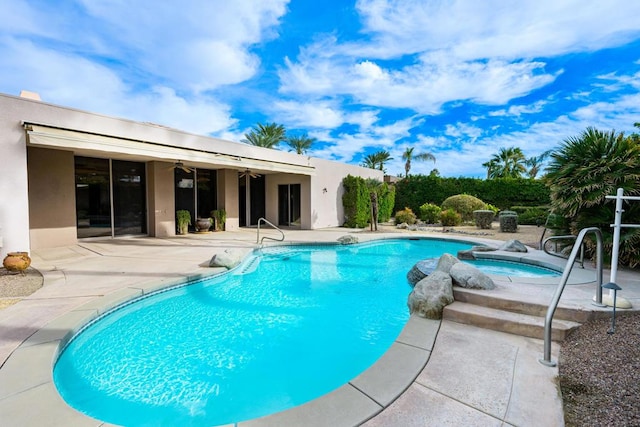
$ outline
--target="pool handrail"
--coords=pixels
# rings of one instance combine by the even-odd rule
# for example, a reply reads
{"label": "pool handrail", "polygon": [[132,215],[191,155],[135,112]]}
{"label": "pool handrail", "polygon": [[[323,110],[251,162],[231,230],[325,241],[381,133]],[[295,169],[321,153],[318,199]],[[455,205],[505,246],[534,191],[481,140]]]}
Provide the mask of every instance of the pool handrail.
{"label": "pool handrail", "polygon": [[[283,231],[265,218],[261,217],[258,221],[257,228],[257,238],[256,243],[262,244],[264,240],[264,239],[268,239],[276,241],[284,241],[285,237],[285,235]],[[263,222],[269,225],[281,233],[281,237],[280,239],[268,236],[263,236],[261,241],[260,236],[260,229],[261,222]]]}
{"label": "pool handrail", "polygon": [[[574,235],[559,235],[557,236],[551,236],[543,240],[541,239],[540,249],[544,251],[546,254],[560,258],[567,259],[567,256],[557,252],[557,242],[556,244],[555,251],[553,252],[547,249],[547,243],[552,241],[565,240],[573,240],[575,246],[576,236]],[[581,268],[584,268],[584,260],[585,256],[584,251],[584,242],[581,246],[580,256],[579,261]]]}
{"label": "pool handrail", "polygon": [[566,285],[577,256],[578,252],[582,246],[586,234],[591,232],[595,233],[597,242],[596,255],[596,292],[594,305],[599,306],[603,306],[602,301],[602,289],[603,263],[603,242],[602,233],[600,229],[596,227],[589,227],[581,230],[577,236],[571,253],[568,259],[560,281],[549,306],[545,317],[544,334],[544,358],[538,360],[542,364],[550,367],[554,367],[558,364],[551,360],[551,348],[552,326],[553,317],[563,291]]}

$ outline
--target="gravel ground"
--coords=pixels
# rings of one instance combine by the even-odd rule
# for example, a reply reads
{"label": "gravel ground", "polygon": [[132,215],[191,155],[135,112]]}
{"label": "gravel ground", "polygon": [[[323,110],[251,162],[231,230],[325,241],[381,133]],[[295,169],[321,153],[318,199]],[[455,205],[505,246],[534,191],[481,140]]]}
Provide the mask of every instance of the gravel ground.
{"label": "gravel ground", "polygon": [[563,399],[566,426],[640,426],[640,313],[619,315],[617,311],[615,331],[612,335],[607,333],[611,326],[611,318],[593,320],[584,324],[574,332],[561,344],[559,362],[559,378]]}
{"label": "gravel ground", "polygon": [[7,271],[5,268],[0,268],[0,309],[5,308],[19,301],[24,297],[28,296],[43,286],[43,277],[38,271],[30,267],[22,273],[15,273]]}

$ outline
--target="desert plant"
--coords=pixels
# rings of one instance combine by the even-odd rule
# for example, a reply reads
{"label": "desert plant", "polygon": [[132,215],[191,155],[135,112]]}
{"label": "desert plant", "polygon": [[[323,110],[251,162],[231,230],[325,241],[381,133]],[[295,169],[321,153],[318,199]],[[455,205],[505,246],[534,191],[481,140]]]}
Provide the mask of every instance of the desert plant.
{"label": "desert plant", "polygon": [[[553,211],[568,220],[574,234],[585,227],[598,226],[603,232],[605,251],[609,256],[612,252],[612,232],[610,226],[614,217],[614,202],[606,200],[606,196],[615,195],[617,188],[623,188],[625,195],[640,196],[640,139],[632,135],[628,137],[614,131],[605,132],[592,128],[587,128],[580,136],[566,139],[558,150],[553,152],[545,180],[551,191],[551,200]],[[619,262],[632,267],[640,265],[640,229],[625,229],[621,232]],[[640,223],[640,204],[633,203],[624,209],[624,223]]]}
{"label": "desert plant", "polygon": [[226,210],[222,209],[219,209],[211,211],[211,217],[215,219],[215,229],[216,231],[220,231],[224,230],[227,215]]}
{"label": "desert plant", "polygon": [[176,213],[177,222],[176,220],[178,234],[187,234],[188,228],[191,224],[191,213],[187,210],[178,210]]}
{"label": "desert plant", "polygon": [[487,210],[493,211],[494,215],[498,215],[498,214],[500,210],[499,208],[489,203],[487,203],[484,209]]}
{"label": "desert plant", "polygon": [[441,206],[443,210],[452,209],[461,215],[462,221],[473,221],[473,211],[485,209],[486,205],[483,201],[473,196],[464,194],[460,194],[458,195],[452,196],[444,200]]}
{"label": "desert plant", "polygon": [[406,223],[412,225],[410,224],[415,224],[417,220],[416,216],[410,208],[406,208],[402,210],[395,213],[395,223],[397,224]]}
{"label": "desert plant", "polygon": [[425,203],[421,205],[419,210],[420,214],[420,219],[425,222],[429,224],[434,224],[439,222],[440,218],[441,208],[434,204],[429,203]]}
{"label": "desert plant", "polygon": [[443,227],[450,226],[456,226],[462,224],[462,218],[459,213],[452,209],[446,209],[441,212],[440,217],[440,221]]}

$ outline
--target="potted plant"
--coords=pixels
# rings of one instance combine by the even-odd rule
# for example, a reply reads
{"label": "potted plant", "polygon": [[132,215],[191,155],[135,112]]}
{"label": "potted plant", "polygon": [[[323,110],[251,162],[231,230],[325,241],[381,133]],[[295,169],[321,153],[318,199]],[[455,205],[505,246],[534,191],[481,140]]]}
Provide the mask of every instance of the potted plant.
{"label": "potted plant", "polygon": [[226,220],[226,210],[222,209],[217,209],[219,210],[214,210],[211,212],[211,216],[215,219],[215,229],[216,231],[220,231],[224,230],[224,228]]}
{"label": "potted plant", "polygon": [[178,234],[183,235],[188,233],[188,228],[191,224],[191,216],[189,210],[179,210],[176,212],[177,220],[177,228]]}

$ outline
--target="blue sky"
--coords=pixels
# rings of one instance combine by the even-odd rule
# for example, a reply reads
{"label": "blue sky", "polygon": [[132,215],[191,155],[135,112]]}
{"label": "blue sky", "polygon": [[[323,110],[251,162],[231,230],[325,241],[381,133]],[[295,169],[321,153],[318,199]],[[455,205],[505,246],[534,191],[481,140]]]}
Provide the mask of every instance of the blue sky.
{"label": "blue sky", "polygon": [[416,153],[431,152],[437,162],[413,162],[412,173],[429,173],[435,166],[442,176],[486,176],[483,164],[502,147],[519,146],[527,156],[535,156],[582,132],[587,126],[631,132],[640,115],[640,2],[625,0],[446,1],[342,0],[231,0],[133,1],[117,0],[0,0],[0,92],[18,96],[21,90],[37,91],[45,102],[157,124],[238,141],[255,123],[281,122],[293,134],[305,132],[318,139],[310,155],[356,164],[371,151],[388,150],[393,157],[386,169],[392,175],[403,173],[402,151],[413,146]]}

